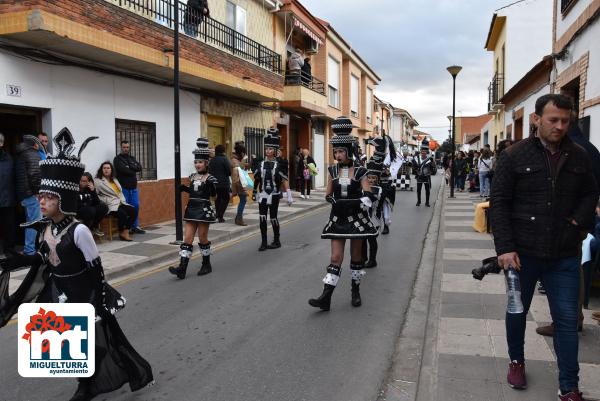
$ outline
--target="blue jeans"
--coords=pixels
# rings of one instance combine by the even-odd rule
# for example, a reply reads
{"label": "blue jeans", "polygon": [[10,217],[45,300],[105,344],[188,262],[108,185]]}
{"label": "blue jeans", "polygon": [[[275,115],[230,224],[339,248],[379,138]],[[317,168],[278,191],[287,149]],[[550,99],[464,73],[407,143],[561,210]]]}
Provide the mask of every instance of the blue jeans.
{"label": "blue jeans", "polygon": [[490,194],[490,181],[488,177],[487,176],[487,172],[480,172],[479,174],[480,188],[480,195],[485,196],[489,196]]}
{"label": "blue jeans", "polygon": [[134,207],[136,211],[136,217],[131,228],[137,228],[139,223],[139,220],[137,216],[139,216],[139,197],[137,188],[133,189],[130,189],[122,188],[122,191],[126,200],[126,202]]}
{"label": "blue jeans", "polygon": [[456,176],[455,179],[455,187],[458,189],[464,190],[465,184],[466,176]]}
{"label": "blue jeans", "polygon": [[[26,216],[26,222],[29,222],[39,220],[41,216],[40,204],[36,196],[31,196],[26,198],[21,201],[21,206],[23,206],[25,210]],[[24,254],[29,255],[35,254],[36,250],[36,243],[37,231],[32,228],[26,228],[25,231],[25,235]]]}
{"label": "blue jeans", "polygon": [[241,193],[238,193],[239,199],[239,203],[237,209],[237,216],[242,217],[243,213],[247,200],[247,193],[245,192]]}
{"label": "blue jeans", "polygon": [[568,392],[578,387],[578,374],[579,370],[578,357],[578,304],[580,281],[580,257],[575,257],[547,260],[524,256],[520,256],[522,267],[520,272],[521,294],[524,310],[523,314],[506,314],[506,326],[508,347],[510,359],[520,362],[524,362],[524,345],[526,318],[538,279],[540,279],[546,291],[554,327],[554,347],[557,357],[557,363],[559,371],[559,386],[561,391]]}

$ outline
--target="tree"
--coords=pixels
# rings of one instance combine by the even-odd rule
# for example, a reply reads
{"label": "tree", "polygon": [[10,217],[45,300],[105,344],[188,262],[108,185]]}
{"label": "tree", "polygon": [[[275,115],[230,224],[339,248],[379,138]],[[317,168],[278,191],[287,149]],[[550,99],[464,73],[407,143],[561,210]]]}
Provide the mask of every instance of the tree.
{"label": "tree", "polygon": [[440,153],[449,154],[452,152],[452,140],[449,138],[445,140],[439,148],[436,153]]}

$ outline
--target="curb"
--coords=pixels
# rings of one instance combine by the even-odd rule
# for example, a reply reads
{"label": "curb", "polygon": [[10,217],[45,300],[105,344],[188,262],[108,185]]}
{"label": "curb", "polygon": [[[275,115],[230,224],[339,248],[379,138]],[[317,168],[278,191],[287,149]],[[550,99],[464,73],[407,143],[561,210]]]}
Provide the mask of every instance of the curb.
{"label": "curb", "polygon": [[438,195],[434,212],[430,221],[424,244],[410,301],[392,359],[392,365],[379,393],[377,401],[405,401],[426,400],[430,401],[435,399],[436,357],[437,326],[438,322],[436,316],[440,311],[432,306],[435,296],[439,297],[440,285],[438,278],[441,271],[442,249],[438,244],[443,235],[441,228],[441,213],[445,205],[445,186],[442,181]]}
{"label": "curb", "polygon": [[[138,270],[144,270],[164,264],[178,262],[179,257],[176,251],[178,249],[174,246],[173,250],[165,251],[159,253],[147,259],[111,269],[105,273],[106,280],[114,280],[133,273]],[[220,235],[214,238],[211,238],[211,242],[214,246],[213,250],[217,250],[223,247],[230,242],[236,240],[243,240],[261,232],[258,226],[251,225],[253,226],[247,226],[235,231]],[[288,214],[280,220],[280,224],[286,224],[306,214],[330,206],[325,202],[316,204]],[[196,254],[192,256],[191,260],[199,259],[200,255]]]}

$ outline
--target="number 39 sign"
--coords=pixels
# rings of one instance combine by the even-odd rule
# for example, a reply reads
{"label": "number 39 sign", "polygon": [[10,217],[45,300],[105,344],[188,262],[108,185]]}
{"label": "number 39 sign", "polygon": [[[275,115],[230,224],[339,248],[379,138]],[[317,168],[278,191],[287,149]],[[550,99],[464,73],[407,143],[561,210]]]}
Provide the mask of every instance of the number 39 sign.
{"label": "number 39 sign", "polygon": [[22,89],[20,86],[8,84],[7,83],[6,88],[7,96],[21,97],[22,95]]}

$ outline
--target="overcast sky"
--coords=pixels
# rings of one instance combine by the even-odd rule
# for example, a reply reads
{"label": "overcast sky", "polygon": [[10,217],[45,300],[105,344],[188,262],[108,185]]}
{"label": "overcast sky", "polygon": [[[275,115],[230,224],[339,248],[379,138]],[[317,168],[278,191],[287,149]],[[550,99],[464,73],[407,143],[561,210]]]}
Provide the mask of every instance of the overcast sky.
{"label": "overcast sky", "polygon": [[419,130],[431,133],[438,139],[447,139],[449,124],[447,117],[452,111],[452,79],[445,67],[454,64],[462,65],[463,69],[457,78],[457,93],[456,116],[480,115],[487,111],[487,88],[493,75],[491,53],[483,49],[494,10],[509,4],[516,0],[300,0],[303,5],[315,15],[328,21],[377,73],[383,81],[376,89],[377,96],[397,107],[407,109],[420,124]]}

